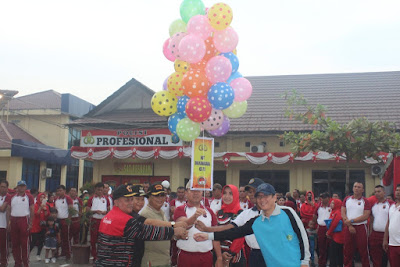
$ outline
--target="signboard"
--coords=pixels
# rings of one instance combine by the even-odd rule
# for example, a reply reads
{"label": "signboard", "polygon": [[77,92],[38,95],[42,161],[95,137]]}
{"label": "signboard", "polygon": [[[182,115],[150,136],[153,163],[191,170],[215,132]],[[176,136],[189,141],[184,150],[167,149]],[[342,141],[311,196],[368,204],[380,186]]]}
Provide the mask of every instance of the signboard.
{"label": "signboard", "polygon": [[131,163],[115,162],[114,165],[114,173],[118,175],[128,175],[147,176],[152,176],[153,174],[153,164],[151,163]]}
{"label": "signboard", "polygon": [[169,146],[182,146],[182,141],[175,143],[172,142],[171,134],[168,129],[125,129],[121,130],[81,130],[81,139],[80,146],[83,147],[149,147],[158,146],[162,147]]}
{"label": "signboard", "polygon": [[214,138],[196,138],[192,143],[191,173],[191,190],[203,190],[212,191],[213,181],[213,170],[214,148]]}

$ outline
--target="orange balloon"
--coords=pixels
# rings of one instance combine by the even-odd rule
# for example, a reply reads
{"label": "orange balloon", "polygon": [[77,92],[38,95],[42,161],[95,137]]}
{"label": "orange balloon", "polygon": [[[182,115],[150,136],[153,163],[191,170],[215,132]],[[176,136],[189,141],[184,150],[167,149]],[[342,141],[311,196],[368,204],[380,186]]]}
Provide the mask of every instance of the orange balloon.
{"label": "orange balloon", "polygon": [[190,70],[195,71],[205,72],[205,68],[208,61],[207,60],[203,60],[197,63],[194,63],[190,64]]}
{"label": "orange balloon", "polygon": [[193,70],[189,70],[191,71],[186,72],[183,78],[181,83],[184,90],[184,94],[190,98],[200,96],[206,96],[211,85],[208,80],[204,72]]}
{"label": "orange balloon", "polygon": [[205,56],[202,59],[207,61],[218,54],[220,52],[215,48],[214,44],[213,39],[214,38],[210,37],[209,38],[205,40],[206,50]]}

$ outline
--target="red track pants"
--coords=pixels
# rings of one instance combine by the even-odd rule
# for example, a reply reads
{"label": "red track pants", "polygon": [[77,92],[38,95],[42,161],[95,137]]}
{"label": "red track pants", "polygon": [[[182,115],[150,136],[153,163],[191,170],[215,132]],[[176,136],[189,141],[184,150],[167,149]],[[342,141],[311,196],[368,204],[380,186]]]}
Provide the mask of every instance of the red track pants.
{"label": "red track pants", "polygon": [[213,256],[211,252],[212,251],[201,253],[203,252],[188,252],[181,250],[179,250],[177,259],[177,266],[180,267],[212,267],[213,265]]}
{"label": "red track pants", "polygon": [[330,240],[326,237],[327,227],[325,226],[320,226],[319,224],[317,233],[318,239],[318,266],[323,267],[327,266],[326,265],[327,259],[327,255],[329,243]]}
{"label": "red track pants", "polygon": [[400,266],[400,246],[389,246],[389,250],[388,250],[390,266],[397,267],[395,266]]}
{"label": "red track pants", "polygon": [[4,267],[7,266],[8,262],[8,242],[7,229],[5,228],[0,228],[0,267]]}
{"label": "red track pants", "polygon": [[[74,239],[73,240],[73,244],[77,244],[79,243],[80,225],[80,218],[72,218],[72,221],[70,227],[70,240]],[[70,242],[71,244],[71,241]]]}
{"label": "red track pants", "polygon": [[60,219],[60,223],[61,231],[60,233],[61,243],[62,252],[61,255],[65,255],[66,259],[70,259],[71,257],[70,237],[70,227],[67,223],[66,219]]}
{"label": "red track pants", "polygon": [[91,251],[92,257],[93,255],[94,260],[96,260],[97,254],[97,249],[96,244],[97,244],[99,228],[101,221],[101,219],[97,219],[93,218],[91,219],[90,234]]}
{"label": "red track pants", "polygon": [[343,227],[344,235],[344,244],[343,248],[344,262],[345,267],[353,267],[353,259],[356,248],[361,256],[362,267],[370,267],[368,249],[367,226],[364,224],[361,225],[353,225],[356,230],[356,234],[351,234],[348,229],[348,227]]}
{"label": "red track pants", "polygon": [[20,267],[23,263],[24,267],[29,267],[29,255],[30,251],[28,223],[28,217],[10,217],[11,225],[11,229],[10,233],[12,242],[12,251],[15,262],[15,267]]}
{"label": "red track pants", "polygon": [[[374,267],[379,267],[383,266],[383,259],[384,251],[382,245],[383,242],[384,232],[380,232],[372,231],[369,237],[369,249],[372,262]],[[387,263],[385,266],[386,267]]]}

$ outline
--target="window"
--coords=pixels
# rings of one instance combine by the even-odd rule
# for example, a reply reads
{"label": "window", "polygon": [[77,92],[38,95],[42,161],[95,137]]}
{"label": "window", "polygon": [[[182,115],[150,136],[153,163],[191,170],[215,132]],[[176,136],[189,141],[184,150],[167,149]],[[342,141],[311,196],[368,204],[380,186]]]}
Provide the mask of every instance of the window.
{"label": "window", "polygon": [[68,188],[72,188],[71,187],[77,188],[78,184],[79,168],[79,160],[77,159],[72,159],[71,161],[71,165],[68,165],[67,168],[66,181],[66,185],[64,185]]}
{"label": "window", "polygon": [[239,184],[240,186],[245,185],[247,185],[251,178],[259,178],[263,180],[265,182],[269,183],[274,186],[276,192],[279,192],[284,194],[289,191],[289,180],[290,172],[285,170],[280,171],[280,170],[275,171],[263,170],[251,170],[247,171],[244,170],[240,171],[240,179]]}
{"label": "window", "polygon": [[213,174],[213,180],[214,184],[217,183],[221,184],[223,186],[227,185],[226,184],[226,171],[214,171]]}
{"label": "window", "polygon": [[89,161],[84,161],[84,167],[83,180],[83,184],[87,183],[91,183],[93,180],[93,162]]}
{"label": "window", "polygon": [[48,162],[46,167],[52,169],[52,175],[50,178],[46,178],[46,190],[51,192],[55,192],[57,188],[60,184],[61,178],[61,165],[55,164],[50,164]]}
{"label": "window", "polygon": [[72,146],[79,146],[79,142],[81,137],[81,131],[79,131],[73,128],[69,128],[68,145],[69,150]]}
{"label": "window", "polygon": [[29,189],[34,188],[39,188],[40,170],[40,161],[33,160],[27,159],[23,159],[22,172],[22,180],[25,180],[27,184],[27,188]]}
{"label": "window", "polygon": [[[313,183],[313,191],[316,196],[324,192],[328,192],[332,194],[337,192],[342,200],[345,196],[345,182],[346,172],[344,170],[340,170],[336,171],[312,171]],[[357,181],[361,182],[365,185],[365,172],[362,170],[350,170],[350,191],[353,183]],[[369,192],[363,192],[366,193],[369,197]]]}

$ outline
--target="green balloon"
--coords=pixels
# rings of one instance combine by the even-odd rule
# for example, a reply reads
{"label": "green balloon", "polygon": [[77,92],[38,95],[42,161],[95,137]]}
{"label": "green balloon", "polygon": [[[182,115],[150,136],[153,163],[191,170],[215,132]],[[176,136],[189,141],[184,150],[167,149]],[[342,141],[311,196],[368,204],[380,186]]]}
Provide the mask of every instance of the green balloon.
{"label": "green balloon", "polygon": [[179,32],[186,32],[186,26],[187,26],[185,22],[181,19],[176,19],[178,20],[173,21],[170,26],[169,29],[169,33],[171,38],[174,34],[175,34]]}
{"label": "green balloon", "polygon": [[182,20],[187,24],[190,19],[190,18],[196,15],[205,15],[205,7],[204,3],[200,0],[184,0],[181,4],[180,9],[180,13]]}
{"label": "green balloon", "polygon": [[242,116],[247,110],[247,101],[243,101],[241,102],[234,102],[231,106],[226,109],[223,110],[223,113],[229,118],[238,118]]}
{"label": "green balloon", "polygon": [[200,128],[200,124],[192,121],[188,118],[184,118],[179,121],[177,125],[176,130],[178,136],[181,140],[189,142],[195,140],[199,135],[201,130]]}

